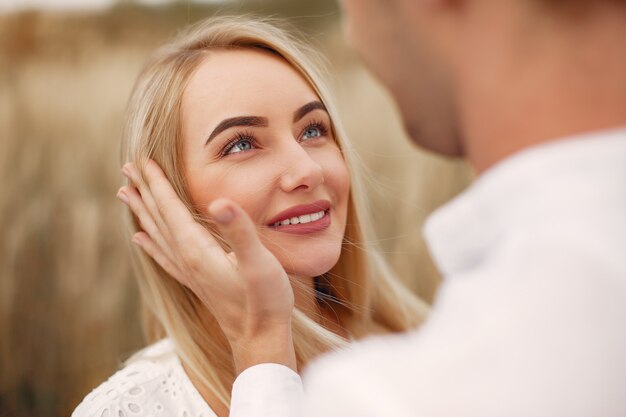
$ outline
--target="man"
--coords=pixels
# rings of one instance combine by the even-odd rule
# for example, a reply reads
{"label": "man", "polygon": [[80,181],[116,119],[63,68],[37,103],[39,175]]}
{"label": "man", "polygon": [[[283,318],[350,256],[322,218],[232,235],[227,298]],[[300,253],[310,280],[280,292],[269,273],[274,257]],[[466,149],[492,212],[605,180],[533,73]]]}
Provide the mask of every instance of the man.
{"label": "man", "polygon": [[[346,352],[331,354],[311,366],[304,379],[306,388],[304,397],[289,354],[262,355],[272,337],[261,340],[258,357],[247,357],[234,387],[231,416],[293,416],[303,403],[307,417],[342,416],[505,416],[622,417],[626,415],[626,46],[626,2],[619,0],[343,0],[347,37],[373,71],[395,97],[411,138],[419,145],[444,155],[467,156],[480,178],[461,196],[432,215],[426,227],[426,239],[445,278],[429,320],[415,333],[365,342]],[[232,214],[223,221],[226,238],[234,235],[227,230]],[[219,219],[219,205],[212,210]]]}

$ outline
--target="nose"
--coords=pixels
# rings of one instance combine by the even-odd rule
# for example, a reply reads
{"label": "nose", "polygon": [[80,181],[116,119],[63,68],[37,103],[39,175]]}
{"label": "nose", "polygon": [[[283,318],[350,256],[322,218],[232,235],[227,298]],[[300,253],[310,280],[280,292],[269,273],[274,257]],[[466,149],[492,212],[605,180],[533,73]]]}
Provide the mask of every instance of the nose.
{"label": "nose", "polygon": [[280,186],[283,191],[288,192],[299,190],[305,191],[312,190],[324,182],[324,176],[322,167],[309,154],[298,142],[292,141],[282,153],[283,165],[284,169],[280,179]]}

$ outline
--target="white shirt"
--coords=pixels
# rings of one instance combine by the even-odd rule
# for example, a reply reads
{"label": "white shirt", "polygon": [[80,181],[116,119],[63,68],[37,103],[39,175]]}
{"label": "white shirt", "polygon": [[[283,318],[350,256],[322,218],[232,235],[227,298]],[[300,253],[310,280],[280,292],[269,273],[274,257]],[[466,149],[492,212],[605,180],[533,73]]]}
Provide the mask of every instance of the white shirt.
{"label": "white shirt", "polygon": [[[255,375],[263,373],[266,380],[269,369],[265,363],[248,369],[239,376],[233,388],[231,416],[320,417],[426,416],[431,417],[626,417],[626,129],[583,135],[546,144],[516,154],[484,173],[468,190],[432,215],[425,228],[426,240],[444,277],[430,319],[417,331],[408,334],[372,339],[355,345],[348,351],[327,355],[308,367],[304,378],[306,395],[285,395],[296,390],[300,382],[287,367],[271,366],[273,385],[258,385]],[[245,398],[262,399],[257,390],[264,390],[266,400],[239,406]]]}
{"label": "white shirt", "polygon": [[174,343],[169,339],[165,339],[146,348],[129,364],[120,370],[85,397],[79,406],[74,411],[71,417],[146,417],[150,416],[185,417],[217,417],[201,396],[187,376],[175,351]]}

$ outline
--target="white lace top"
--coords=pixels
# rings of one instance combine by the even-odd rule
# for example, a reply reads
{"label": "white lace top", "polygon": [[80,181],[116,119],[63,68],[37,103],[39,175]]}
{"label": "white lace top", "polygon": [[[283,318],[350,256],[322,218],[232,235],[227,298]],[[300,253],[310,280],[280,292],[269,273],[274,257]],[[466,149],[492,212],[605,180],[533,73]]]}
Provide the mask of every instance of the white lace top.
{"label": "white lace top", "polygon": [[175,350],[173,340],[163,339],[140,352],[132,362],[116,373],[85,397],[73,413],[71,417],[156,417],[160,416],[177,417],[217,417],[191,382],[184,370]]}

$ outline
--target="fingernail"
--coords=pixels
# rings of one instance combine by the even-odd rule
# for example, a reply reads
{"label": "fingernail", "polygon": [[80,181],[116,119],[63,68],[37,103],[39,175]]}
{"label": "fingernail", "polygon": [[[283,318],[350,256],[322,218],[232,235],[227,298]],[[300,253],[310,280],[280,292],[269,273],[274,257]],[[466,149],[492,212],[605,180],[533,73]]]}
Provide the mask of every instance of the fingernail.
{"label": "fingernail", "polygon": [[228,207],[223,207],[219,210],[218,211],[213,213],[213,216],[217,222],[225,224],[228,223],[233,219],[234,215],[232,208]]}
{"label": "fingernail", "polygon": [[131,242],[135,244],[140,247],[141,247],[141,242],[137,237],[133,237],[131,240]]}
{"label": "fingernail", "polygon": [[122,174],[128,178],[130,178],[130,171],[128,165],[129,164],[125,164],[121,169]]}
{"label": "fingernail", "polygon": [[120,190],[117,194],[117,198],[121,200],[123,202],[128,205],[129,204],[129,200],[125,193],[124,192]]}

